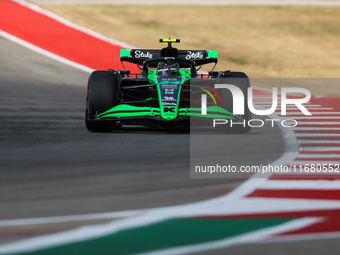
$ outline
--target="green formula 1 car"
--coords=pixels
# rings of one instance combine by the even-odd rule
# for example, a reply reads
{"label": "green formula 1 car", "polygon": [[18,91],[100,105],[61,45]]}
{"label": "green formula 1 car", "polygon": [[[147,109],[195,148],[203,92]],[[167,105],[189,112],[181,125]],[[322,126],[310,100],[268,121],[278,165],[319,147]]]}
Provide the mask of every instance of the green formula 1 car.
{"label": "green formula 1 car", "polygon": [[[160,39],[160,42],[167,42],[168,46],[159,50],[137,49],[121,49],[121,60],[124,70],[117,70],[95,71],[90,75],[87,89],[85,122],[88,130],[96,132],[107,132],[124,125],[137,125],[154,126],[162,128],[176,128],[189,127],[195,125],[202,125],[213,126],[213,120],[231,120],[236,124],[232,127],[223,124],[225,131],[235,131],[241,133],[247,133],[250,129],[246,122],[250,119],[250,113],[247,104],[247,89],[249,85],[249,78],[243,72],[219,71],[213,71],[218,59],[218,52],[206,50],[182,50],[172,47],[172,43],[178,43],[180,39]],[[216,88],[215,84],[231,84],[241,89],[245,98],[244,103],[244,115],[233,114],[233,94],[227,89]],[[124,66],[125,62],[133,63],[142,71],[137,74],[131,74]],[[214,64],[212,70],[206,74],[198,74],[198,70],[204,65],[210,63]]]}

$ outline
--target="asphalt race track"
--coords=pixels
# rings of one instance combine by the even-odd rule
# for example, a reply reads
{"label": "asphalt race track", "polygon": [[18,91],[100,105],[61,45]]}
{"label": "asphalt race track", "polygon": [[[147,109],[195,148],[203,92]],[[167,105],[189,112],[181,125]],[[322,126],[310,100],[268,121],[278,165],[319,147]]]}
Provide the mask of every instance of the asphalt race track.
{"label": "asphalt race track", "polygon": [[[189,179],[190,135],[188,131],[171,132],[141,127],[126,127],[111,133],[91,133],[84,128],[85,91],[88,74],[84,72],[62,64],[24,48],[0,37],[0,116],[1,120],[0,131],[0,220],[50,216],[83,214],[158,207],[202,201],[225,194],[245,180],[243,179]],[[245,135],[226,135],[227,146],[224,156],[234,165],[251,165],[271,163],[282,155],[284,147],[281,132],[278,128],[262,128]],[[338,239],[316,240],[276,243],[263,243],[234,246],[226,249],[210,251],[204,254],[338,254]],[[29,233],[15,228],[0,235],[3,243],[33,236],[40,233]],[[65,223],[53,226],[52,232],[73,228],[83,224],[96,224],[88,221],[84,223]],[[41,230],[40,234],[48,233],[51,229],[51,224]]]}
{"label": "asphalt race track", "polygon": [[[1,118],[0,133],[0,205],[0,219],[11,219],[78,214],[105,212],[166,206],[205,200],[225,194],[245,180],[243,179],[189,179],[190,131],[171,132],[141,127],[124,127],[120,130],[110,133],[94,133],[87,131],[84,125],[85,94],[87,79],[89,74],[57,62],[0,37],[0,114]],[[228,145],[225,154],[233,165],[248,164],[267,164],[273,162],[283,154],[284,144],[279,127],[251,131],[248,135],[227,135]]]}

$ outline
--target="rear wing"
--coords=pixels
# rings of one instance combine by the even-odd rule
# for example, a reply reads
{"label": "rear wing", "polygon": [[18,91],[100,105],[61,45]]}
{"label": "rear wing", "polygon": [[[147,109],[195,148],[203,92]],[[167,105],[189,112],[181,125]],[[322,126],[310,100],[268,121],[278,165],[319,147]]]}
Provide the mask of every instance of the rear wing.
{"label": "rear wing", "polygon": [[[217,63],[218,59],[218,51],[210,50],[179,50],[175,49],[177,50],[176,55],[168,55],[168,57],[176,57],[194,61],[195,66],[199,66],[204,65],[210,63],[215,63],[215,67]],[[120,53],[122,65],[124,61],[136,64],[139,66],[142,66],[145,60],[162,57],[161,51],[164,50],[140,49],[121,49]]]}
{"label": "rear wing", "polygon": [[[161,57],[161,50],[147,49],[121,49],[120,52],[120,57],[126,57],[146,59],[157,58]],[[218,58],[218,51],[212,50],[178,50],[178,56],[179,58],[195,60],[199,59],[203,59]]]}
{"label": "rear wing", "polygon": [[159,39],[159,43],[168,43],[168,47],[162,48],[161,50],[147,49],[121,49],[120,53],[122,65],[124,61],[132,63],[137,64],[139,68],[143,65],[144,61],[149,59],[153,59],[165,57],[172,57],[181,59],[192,60],[195,64],[195,66],[199,66],[210,63],[215,63],[215,67],[217,63],[218,57],[218,51],[212,50],[180,50],[172,47],[172,43],[179,43],[181,39],[174,39],[168,38],[170,39]]}

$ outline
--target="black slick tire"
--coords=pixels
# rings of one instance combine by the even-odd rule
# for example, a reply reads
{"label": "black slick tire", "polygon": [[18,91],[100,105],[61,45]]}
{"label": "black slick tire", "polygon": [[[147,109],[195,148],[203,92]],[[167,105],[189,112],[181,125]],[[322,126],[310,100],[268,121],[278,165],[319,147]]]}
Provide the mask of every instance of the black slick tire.
{"label": "black slick tire", "polygon": [[118,95],[118,89],[119,81],[117,75],[110,71],[95,71],[91,73],[89,78],[88,85],[86,103],[85,124],[87,129],[94,132],[109,132],[113,130],[115,126],[115,121],[107,121],[95,120],[95,116],[112,108],[117,105]]}

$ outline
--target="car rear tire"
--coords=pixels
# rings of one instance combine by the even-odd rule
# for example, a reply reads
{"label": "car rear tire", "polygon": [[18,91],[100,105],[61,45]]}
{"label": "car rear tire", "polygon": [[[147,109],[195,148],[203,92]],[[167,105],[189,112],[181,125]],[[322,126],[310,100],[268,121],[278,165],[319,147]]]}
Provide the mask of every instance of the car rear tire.
{"label": "car rear tire", "polygon": [[118,97],[118,89],[119,81],[117,75],[110,71],[95,71],[91,73],[89,78],[88,85],[86,103],[85,124],[87,129],[94,132],[109,132],[113,130],[115,126],[116,121],[93,121],[96,115],[106,111],[112,108],[117,105]]}
{"label": "car rear tire", "polygon": [[[226,84],[231,84],[236,86],[242,90],[244,97],[244,115],[242,116],[245,121],[245,126],[239,124],[233,125],[231,128],[229,124],[224,125],[224,131],[227,133],[247,133],[252,129],[248,124],[248,120],[252,117],[247,103],[248,99],[248,94],[249,80],[248,76],[244,73],[240,72],[225,72],[226,74],[219,83]],[[227,89],[220,89],[220,95],[222,102],[223,108],[232,113],[233,113],[233,97],[231,91]]]}

